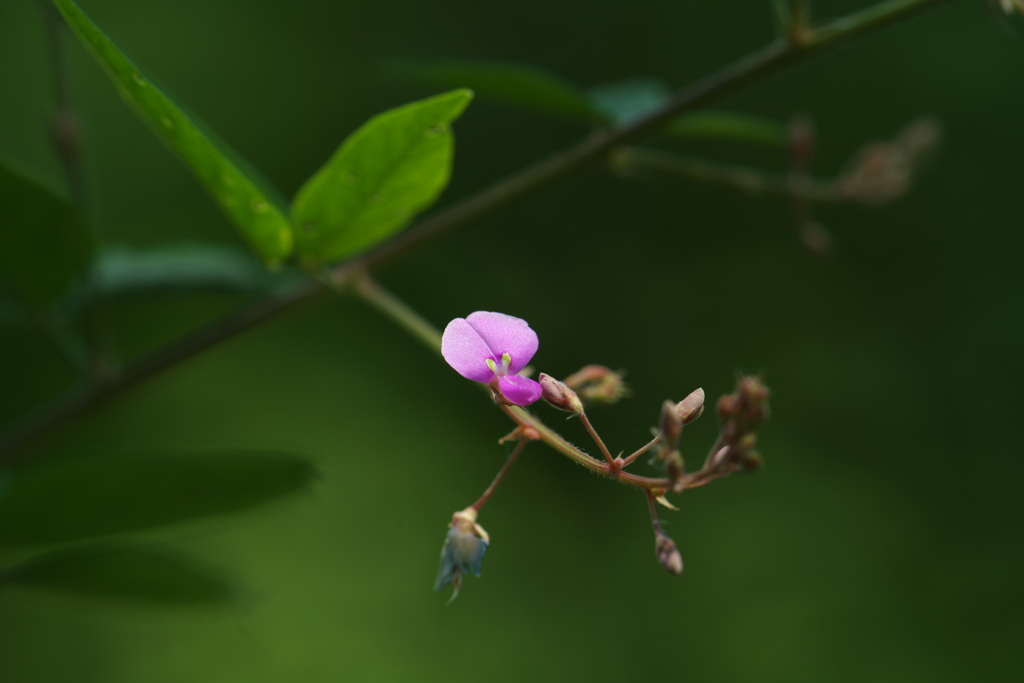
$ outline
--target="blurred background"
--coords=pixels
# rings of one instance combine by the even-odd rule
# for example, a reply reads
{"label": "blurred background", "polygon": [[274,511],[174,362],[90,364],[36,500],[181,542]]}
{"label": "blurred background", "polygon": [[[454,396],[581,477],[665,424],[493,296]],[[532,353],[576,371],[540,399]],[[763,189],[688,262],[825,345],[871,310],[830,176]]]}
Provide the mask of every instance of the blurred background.
{"label": "blurred background", "polygon": [[[687,565],[681,578],[671,577],[657,564],[643,496],[591,475],[539,444],[530,447],[480,517],[493,539],[480,578],[469,577],[457,602],[430,591],[450,514],[474,502],[500,466],[509,423],[486,398],[420,344],[357,300],[322,299],[205,354],[106,405],[49,442],[44,457],[156,447],[259,446],[305,453],[322,473],[309,493],[238,515],[179,524],[145,534],[222,567],[246,587],[243,605],[218,609],[158,610],[9,589],[0,590],[0,681],[190,682],[463,680],[942,681],[1005,679],[1021,667],[1016,649],[1024,635],[1019,491],[1020,350],[1023,343],[1020,195],[1024,158],[1024,17],[1004,18],[982,1],[947,5],[745,88],[715,106],[785,121],[800,113],[812,117],[819,135],[813,172],[833,176],[867,141],[885,139],[921,115],[942,122],[944,142],[909,194],[883,209],[821,205],[815,216],[832,234],[834,251],[821,259],[802,247],[789,202],[665,176],[630,181],[594,168],[381,270],[380,281],[438,326],[482,308],[524,317],[541,336],[536,368],[561,377],[590,362],[627,369],[632,398],[590,415],[614,452],[644,444],[662,403],[703,386],[711,399],[731,390],[736,372],[763,372],[773,390],[773,418],[760,434],[765,470],[689,492],[662,516]],[[541,66],[585,88],[640,75],[681,87],[769,42],[774,32],[769,2],[548,2],[241,0],[140,3],[82,0],[82,7],[132,57],[290,196],[348,134],[373,114],[437,91],[389,79],[381,67],[393,60],[503,60]],[[184,239],[239,246],[234,230],[196,183],[123,103],[89,54],[72,42],[73,90],[84,128],[90,197],[105,240],[141,248]],[[35,2],[0,3],[0,157],[58,186],[62,176],[45,135],[54,100],[43,20]],[[456,168],[442,207],[584,137],[586,129],[478,100],[456,124]],[[193,294],[118,305],[111,313],[121,356],[131,360],[247,302],[239,295]],[[73,377],[34,331],[0,329],[0,417],[8,423],[70,386]],[[785,172],[786,152],[725,142],[674,142],[663,148]],[[699,461],[718,431],[711,410],[683,436],[683,454]],[[837,16],[868,2],[814,1],[816,17]],[[585,445],[577,423],[565,423],[565,436]]]}

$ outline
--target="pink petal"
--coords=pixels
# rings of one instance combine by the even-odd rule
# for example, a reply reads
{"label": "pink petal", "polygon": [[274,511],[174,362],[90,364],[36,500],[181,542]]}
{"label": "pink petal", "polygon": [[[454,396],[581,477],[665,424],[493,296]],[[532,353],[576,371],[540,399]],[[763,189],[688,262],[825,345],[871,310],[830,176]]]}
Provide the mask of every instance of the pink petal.
{"label": "pink petal", "polygon": [[492,351],[482,337],[466,319],[456,318],[449,323],[445,329],[442,338],[442,355],[448,364],[464,377],[475,381],[487,383],[494,377],[493,373],[486,364],[486,360],[494,355]]}
{"label": "pink petal", "polygon": [[508,353],[512,360],[509,370],[509,374],[516,374],[526,366],[537,351],[539,344],[537,335],[529,326],[525,320],[501,313],[478,311],[467,316],[466,321],[482,338],[493,354],[494,360],[500,360],[503,353]]}
{"label": "pink petal", "polygon": [[510,375],[499,378],[499,389],[503,397],[511,403],[521,406],[527,406],[537,401],[542,396],[542,389],[539,383],[531,379],[515,375]]}

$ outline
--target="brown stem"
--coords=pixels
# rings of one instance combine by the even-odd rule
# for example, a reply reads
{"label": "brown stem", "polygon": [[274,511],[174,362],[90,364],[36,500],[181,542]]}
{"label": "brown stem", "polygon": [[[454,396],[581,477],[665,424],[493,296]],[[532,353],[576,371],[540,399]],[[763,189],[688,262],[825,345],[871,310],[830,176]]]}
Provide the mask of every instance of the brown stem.
{"label": "brown stem", "polygon": [[656,501],[656,497],[651,490],[645,490],[646,497],[653,528],[657,536],[663,534],[657,514]]}
{"label": "brown stem", "polygon": [[504,479],[508,472],[519,456],[528,440],[525,438],[521,438],[517,442],[512,452],[494,479],[489,486],[481,496],[471,507],[478,511],[486,504],[498,486]]}
{"label": "brown stem", "polygon": [[623,460],[621,466],[626,467],[638,458],[660,442],[663,437],[663,433],[660,433],[652,439],[652,440],[629,456]]}
{"label": "brown stem", "polygon": [[608,449],[599,435],[592,425],[585,413],[580,412],[579,416],[586,429],[604,456],[609,467],[613,469],[618,469],[621,467],[611,455]]}

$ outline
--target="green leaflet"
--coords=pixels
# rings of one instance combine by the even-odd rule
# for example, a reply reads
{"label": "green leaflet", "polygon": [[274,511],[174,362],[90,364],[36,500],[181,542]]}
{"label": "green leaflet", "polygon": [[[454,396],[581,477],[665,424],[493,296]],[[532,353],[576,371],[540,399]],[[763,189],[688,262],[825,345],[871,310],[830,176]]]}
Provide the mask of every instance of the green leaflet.
{"label": "green leaflet", "polygon": [[402,63],[391,65],[390,70],[400,77],[443,87],[466,87],[471,89],[481,98],[573,121],[587,123],[604,122],[605,116],[578,87],[558,76],[542,69],[522,64],[503,63],[440,62],[423,64],[415,63]]}
{"label": "green leaflet", "polygon": [[473,96],[469,90],[461,89],[398,107],[375,116],[347,138],[325,165],[304,184],[294,200],[293,211],[297,244],[304,267],[315,268],[365,250],[385,240],[405,226],[415,215],[433,203],[447,185],[450,176],[453,150],[453,138],[450,125],[463,111]]}
{"label": "green leaflet", "polygon": [[94,284],[105,300],[126,299],[150,295],[189,292],[216,292],[265,293],[290,281],[299,274],[282,272],[270,273],[248,254],[235,249],[214,245],[181,243],[141,249],[118,246],[105,247],[98,252],[94,268]]}
{"label": "green leaflet", "polygon": [[289,221],[273,200],[273,193],[260,187],[259,182],[245,173],[239,164],[232,161],[233,152],[225,147],[221,149],[211,135],[204,133],[199,123],[193,120],[134,65],[71,0],[53,0],[68,24],[106,70],[124,97],[164,142],[174,150],[220,207],[236,225],[253,248],[270,265],[276,265],[289,256],[293,246],[292,230]]}
{"label": "green leaflet", "polygon": [[214,606],[232,603],[236,598],[237,590],[221,572],[179,552],[156,546],[122,542],[118,543],[95,543],[63,549],[41,555],[0,574],[0,587],[7,586],[157,606]]}
{"label": "green leaflet", "polygon": [[63,199],[36,183],[0,166],[0,279],[21,299],[35,306],[45,305],[65,293],[73,282],[87,267],[92,255],[92,240],[76,209]]}
{"label": "green leaflet", "polygon": [[308,487],[316,473],[308,462],[292,455],[272,451],[220,450],[186,453],[169,451],[92,457],[78,456],[12,472],[0,488],[0,547],[55,543],[144,529],[165,524],[241,510]]}

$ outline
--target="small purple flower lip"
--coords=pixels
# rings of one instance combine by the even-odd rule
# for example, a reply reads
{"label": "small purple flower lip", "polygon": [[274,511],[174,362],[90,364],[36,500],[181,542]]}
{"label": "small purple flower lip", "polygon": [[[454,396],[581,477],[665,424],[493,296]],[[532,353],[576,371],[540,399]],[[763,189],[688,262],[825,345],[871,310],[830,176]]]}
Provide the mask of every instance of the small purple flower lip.
{"label": "small purple flower lip", "polygon": [[542,392],[540,385],[531,379],[519,376],[519,372],[529,363],[539,346],[538,337],[525,320],[497,312],[476,311],[465,318],[456,318],[447,325],[442,337],[442,356],[458,373],[470,380],[492,385],[496,382],[501,396],[514,405],[525,406],[538,400]]}

